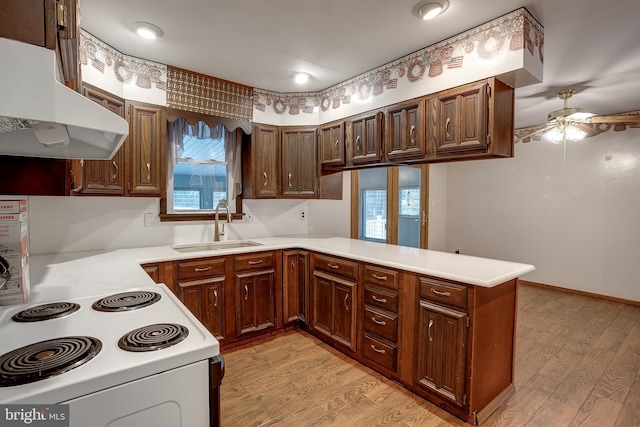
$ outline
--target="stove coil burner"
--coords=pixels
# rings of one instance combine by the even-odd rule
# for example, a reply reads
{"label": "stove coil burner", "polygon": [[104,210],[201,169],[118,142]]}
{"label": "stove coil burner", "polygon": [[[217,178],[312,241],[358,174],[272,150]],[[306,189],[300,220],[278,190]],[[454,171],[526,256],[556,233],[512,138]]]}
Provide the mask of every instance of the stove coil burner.
{"label": "stove coil burner", "polygon": [[148,291],[132,291],[111,295],[94,302],[92,308],[98,311],[109,312],[127,311],[142,308],[153,304],[160,300],[161,296],[157,293]]}
{"label": "stove coil burner", "polygon": [[78,367],[90,360],[99,353],[102,347],[101,341],[97,338],[85,336],[70,336],[38,342],[11,351],[0,356],[0,387],[15,386],[34,382],[58,375]]}
{"label": "stove coil burner", "polygon": [[133,330],[121,337],[117,345],[125,351],[140,352],[153,351],[158,350],[172,346],[182,341],[187,337],[189,332],[187,328],[181,325],[177,324],[160,323],[150,325]]}
{"label": "stove coil burner", "polygon": [[48,320],[66,316],[80,309],[80,305],[75,303],[63,302],[58,302],[54,303],[51,303],[35,306],[22,311],[12,316],[12,320],[16,322],[35,322]]}

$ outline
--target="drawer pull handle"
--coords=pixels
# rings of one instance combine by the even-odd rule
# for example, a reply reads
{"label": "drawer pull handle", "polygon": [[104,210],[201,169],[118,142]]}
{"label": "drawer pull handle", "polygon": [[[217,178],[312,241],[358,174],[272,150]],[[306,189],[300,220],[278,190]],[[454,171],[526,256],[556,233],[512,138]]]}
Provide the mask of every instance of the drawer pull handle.
{"label": "drawer pull handle", "polygon": [[432,332],[433,320],[430,320],[428,326],[428,337],[429,341],[433,341]]}
{"label": "drawer pull handle", "polygon": [[248,286],[246,285],[244,285],[244,299],[245,301],[248,300]]}
{"label": "drawer pull handle", "polygon": [[197,267],[194,269],[196,273],[197,272],[205,272],[211,270],[212,267],[210,266],[202,268]]}
{"label": "drawer pull handle", "polygon": [[264,176],[263,185],[264,186],[266,187],[267,185],[267,173],[265,172],[263,172],[263,178]]}
{"label": "drawer pull handle", "polygon": [[446,138],[449,139],[451,137],[449,132],[449,128],[451,121],[451,119],[449,118],[447,118],[445,124],[445,128]]}
{"label": "drawer pull handle", "polygon": [[218,303],[218,295],[217,290],[214,289],[214,307],[217,307]]}
{"label": "drawer pull handle", "polygon": [[356,151],[359,152],[360,152],[361,148],[359,147],[361,147],[360,142],[360,135],[357,135],[356,140]]}
{"label": "drawer pull handle", "polygon": [[373,279],[374,278],[378,280],[384,281],[387,280],[387,276],[380,276],[374,273],[373,275]]}
{"label": "drawer pull handle", "polygon": [[292,175],[290,172],[288,175],[288,185],[290,189],[292,186]]}
{"label": "drawer pull handle", "polygon": [[409,136],[410,134],[410,140],[412,144],[416,144],[415,143],[416,130],[415,125],[412,125],[410,129]]}
{"label": "drawer pull handle", "polygon": [[250,261],[248,261],[249,266],[250,265],[255,265],[260,264],[264,261],[261,259],[260,260]]}
{"label": "drawer pull handle", "polygon": [[431,288],[432,293],[439,296],[450,297],[451,295],[451,293],[449,292],[445,292],[439,291],[435,289]]}
{"label": "drawer pull handle", "polygon": [[344,305],[346,310],[348,311],[349,309],[348,302],[349,294],[347,294],[344,299]]}
{"label": "drawer pull handle", "polygon": [[372,321],[378,325],[385,326],[387,322],[378,320],[376,318],[372,316],[371,319]]}
{"label": "drawer pull handle", "polygon": [[340,266],[336,264],[332,264],[330,263],[326,265],[329,265],[327,266],[333,269],[339,269],[340,267]]}
{"label": "drawer pull handle", "polygon": [[375,295],[373,295],[372,298],[374,301],[382,303],[386,303],[387,301],[387,299],[385,298],[380,298]]}
{"label": "drawer pull handle", "polygon": [[385,354],[387,352],[383,349],[379,349],[374,346],[376,345],[371,344],[370,347],[376,352],[381,354]]}
{"label": "drawer pull handle", "polygon": [[112,175],[112,180],[116,180],[119,172],[118,163],[117,165],[116,161],[112,161],[112,163],[114,167],[114,173]]}

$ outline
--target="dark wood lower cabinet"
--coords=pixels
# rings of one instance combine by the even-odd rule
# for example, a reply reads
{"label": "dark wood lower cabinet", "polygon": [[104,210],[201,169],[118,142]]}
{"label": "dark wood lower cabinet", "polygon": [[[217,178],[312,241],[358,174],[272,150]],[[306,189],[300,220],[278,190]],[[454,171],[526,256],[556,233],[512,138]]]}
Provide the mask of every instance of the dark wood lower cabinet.
{"label": "dark wood lower cabinet", "polygon": [[274,269],[269,269],[242,273],[236,273],[236,281],[235,285],[236,293],[236,336],[276,327],[275,308]]}
{"label": "dark wood lower cabinet", "polygon": [[418,355],[416,361],[416,372],[419,385],[433,391],[460,406],[466,405],[465,382],[465,377],[467,314],[421,300],[420,307],[418,342]]}
{"label": "dark wood lower cabinet", "polygon": [[357,283],[340,277],[327,274],[317,270],[313,272],[312,285],[313,302],[312,307],[312,328],[353,351],[356,351],[356,310],[355,299]]}
{"label": "dark wood lower cabinet", "polygon": [[224,339],[224,291],[225,277],[214,278],[190,282],[178,283],[177,288],[177,296],[206,328],[218,339]]}
{"label": "dark wood lower cabinet", "polygon": [[301,327],[361,363],[366,365],[464,421],[480,425],[514,393],[514,349],[517,278],[492,287],[483,287],[361,262],[342,257],[295,249],[147,264],[142,266],[154,280],[168,285],[201,322],[219,339],[224,350],[296,327]]}

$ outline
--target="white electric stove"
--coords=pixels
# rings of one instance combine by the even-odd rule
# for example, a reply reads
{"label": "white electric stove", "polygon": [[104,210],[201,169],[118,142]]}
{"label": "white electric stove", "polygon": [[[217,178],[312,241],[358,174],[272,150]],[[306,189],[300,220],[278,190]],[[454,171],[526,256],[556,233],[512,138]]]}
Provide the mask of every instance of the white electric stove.
{"label": "white electric stove", "polygon": [[0,314],[0,404],[70,404],[70,426],[138,426],[151,425],[163,427],[184,426],[192,427],[217,425],[219,421],[219,386],[224,370],[218,342],[164,285],[153,285],[107,294],[3,308]]}

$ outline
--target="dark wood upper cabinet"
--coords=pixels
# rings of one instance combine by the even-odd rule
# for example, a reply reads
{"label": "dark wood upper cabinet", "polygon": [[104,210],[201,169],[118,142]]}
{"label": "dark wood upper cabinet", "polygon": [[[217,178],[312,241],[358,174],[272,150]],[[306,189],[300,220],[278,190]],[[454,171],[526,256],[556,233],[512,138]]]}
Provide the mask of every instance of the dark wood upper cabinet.
{"label": "dark wood upper cabinet", "polygon": [[514,134],[514,90],[494,77],[440,92],[427,99],[427,126],[428,150],[427,161],[452,161],[507,157],[513,157]]}
{"label": "dark wood upper cabinet", "polygon": [[56,12],[56,0],[3,0],[0,3],[0,37],[12,39],[52,49],[56,48],[57,25]]}
{"label": "dark wood upper cabinet", "polygon": [[165,161],[166,151],[166,118],[165,107],[127,100],[125,104],[126,110],[126,118],[130,126],[129,135],[125,143],[125,161],[128,177],[126,184],[126,195],[163,196],[165,191],[166,169]]}
{"label": "dark wood upper cabinet", "polygon": [[318,195],[318,175],[317,170],[318,166],[317,157],[317,127],[310,128],[282,128],[281,133],[282,144],[281,145],[281,186],[283,198],[316,198]]}
{"label": "dark wood upper cabinet", "polygon": [[422,98],[393,105],[387,108],[385,121],[386,129],[385,141],[386,155],[387,160],[392,161],[420,158],[426,154],[426,133],[425,110],[425,100]]}
{"label": "dark wood upper cabinet", "polygon": [[[123,144],[111,160],[76,160],[72,161],[72,167],[74,183],[73,194],[80,195],[94,194],[107,195],[124,195],[125,191],[125,168],[124,159],[125,145]],[[83,84],[83,95],[99,104],[110,111],[124,118],[125,116],[125,100],[115,96],[103,90],[88,84]]]}
{"label": "dark wood upper cabinet", "polygon": [[320,152],[319,156],[321,169],[322,168],[345,166],[345,120],[328,123],[320,126]]}
{"label": "dark wood upper cabinet", "polygon": [[347,165],[357,165],[381,162],[382,158],[383,130],[383,112],[378,110],[352,117],[349,122],[347,150]]}
{"label": "dark wood upper cabinet", "polygon": [[249,198],[278,198],[279,164],[279,128],[276,126],[255,124],[252,131],[250,147],[244,151],[243,165],[244,177],[243,182],[244,187],[243,196]]}

